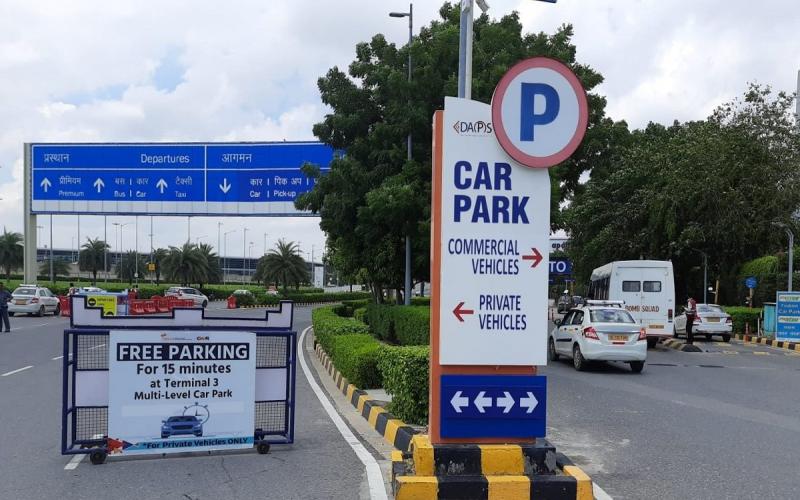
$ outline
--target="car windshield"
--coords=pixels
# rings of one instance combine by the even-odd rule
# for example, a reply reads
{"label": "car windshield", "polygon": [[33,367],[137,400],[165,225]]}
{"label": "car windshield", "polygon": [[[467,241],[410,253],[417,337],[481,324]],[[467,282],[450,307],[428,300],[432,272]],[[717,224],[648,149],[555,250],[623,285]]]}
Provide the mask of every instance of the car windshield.
{"label": "car windshield", "polygon": [[633,317],[626,311],[619,309],[595,309],[590,311],[591,321],[594,323],[635,323]]}
{"label": "car windshield", "polygon": [[699,304],[697,307],[697,312],[702,313],[715,313],[722,314],[723,312],[720,306],[716,305]]}
{"label": "car windshield", "polygon": [[13,293],[12,295],[22,295],[31,296],[35,295],[36,290],[33,288],[17,288]]}
{"label": "car windshield", "polygon": [[194,421],[197,419],[193,416],[173,416],[168,419],[169,422],[189,422]]}

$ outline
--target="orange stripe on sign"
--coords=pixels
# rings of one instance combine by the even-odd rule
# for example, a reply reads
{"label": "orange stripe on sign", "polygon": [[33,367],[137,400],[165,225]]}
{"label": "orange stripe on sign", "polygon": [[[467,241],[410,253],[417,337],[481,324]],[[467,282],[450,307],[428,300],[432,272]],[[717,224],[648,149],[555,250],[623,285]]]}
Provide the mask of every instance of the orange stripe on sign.
{"label": "orange stripe on sign", "polygon": [[441,368],[439,360],[440,338],[441,266],[442,185],[443,163],[443,126],[444,110],[434,112],[433,123],[433,151],[432,200],[431,247],[431,314],[430,325],[431,353],[429,411],[429,430],[431,439],[435,444],[441,441],[439,407],[437,403],[440,399],[440,384]]}

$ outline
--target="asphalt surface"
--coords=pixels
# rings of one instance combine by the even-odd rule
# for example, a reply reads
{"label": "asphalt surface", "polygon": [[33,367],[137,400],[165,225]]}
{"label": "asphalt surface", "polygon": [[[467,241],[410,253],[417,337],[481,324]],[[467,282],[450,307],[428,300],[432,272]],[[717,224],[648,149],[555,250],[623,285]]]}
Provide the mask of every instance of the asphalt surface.
{"label": "asphalt surface", "polygon": [[657,498],[662,499],[785,499],[798,497],[797,475],[800,450],[800,356],[786,351],[761,346],[700,340],[695,342],[704,352],[690,353],[673,350],[660,345],[650,351],[643,374],[632,374],[626,364],[597,363],[587,372],[576,372],[568,359],[550,364],[540,372],[548,376],[548,435],[558,448],[583,467],[604,490],[615,499]]}
{"label": "asphalt surface", "polygon": [[[68,320],[49,317],[44,318],[12,317],[12,334],[0,334],[0,376],[0,407],[0,499],[75,499],[96,498],[133,499],[179,499],[183,500],[272,498],[279,499],[357,499],[366,497],[366,478],[363,465],[338,431],[311,390],[298,365],[296,399],[296,437],[294,445],[273,445],[269,455],[259,455],[255,452],[169,455],[165,457],[109,458],[104,465],[94,466],[86,458],[73,470],[64,470],[73,457],[60,455],[62,388],[61,380],[62,360],[56,358],[61,355],[64,329]],[[310,324],[310,309],[298,307],[295,312],[295,328],[299,333]],[[263,316],[264,310],[253,309],[219,313],[234,315]],[[21,372],[9,373],[29,366]]]}

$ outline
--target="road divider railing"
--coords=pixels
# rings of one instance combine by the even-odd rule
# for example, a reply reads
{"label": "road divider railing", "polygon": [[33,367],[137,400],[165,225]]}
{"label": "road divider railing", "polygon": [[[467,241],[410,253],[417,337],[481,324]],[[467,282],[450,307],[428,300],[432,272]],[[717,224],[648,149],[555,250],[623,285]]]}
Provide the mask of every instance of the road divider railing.
{"label": "road divider railing", "polygon": [[781,341],[774,339],[764,337],[754,336],[743,334],[735,334],[734,338],[748,344],[766,345],[775,348],[791,351],[800,352],[800,342]]}
{"label": "road divider railing", "polygon": [[428,436],[395,417],[365,391],[359,389],[348,381],[335,366],[320,344],[315,342],[315,351],[321,363],[350,403],[388,443],[397,448],[392,453],[392,484],[396,500],[446,499],[465,498],[551,499],[590,500],[594,498],[591,478],[546,440],[540,439],[528,444],[481,445],[477,444],[432,445]]}

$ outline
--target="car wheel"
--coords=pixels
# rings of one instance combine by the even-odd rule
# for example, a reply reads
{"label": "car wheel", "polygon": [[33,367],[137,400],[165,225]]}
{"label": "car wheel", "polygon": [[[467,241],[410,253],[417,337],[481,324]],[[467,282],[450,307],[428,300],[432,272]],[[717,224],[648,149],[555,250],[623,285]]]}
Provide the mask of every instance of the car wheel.
{"label": "car wheel", "polygon": [[9,313],[9,317],[14,317],[15,313],[13,312],[9,312],[8,315]]}
{"label": "car wheel", "polygon": [[723,342],[727,343],[731,341],[730,340],[731,336],[729,334],[725,334],[721,336],[723,337],[722,338]]}
{"label": "car wheel", "polygon": [[649,337],[648,336],[647,341],[648,348],[655,348],[656,345],[658,341],[658,338],[656,337]]}
{"label": "car wheel", "polygon": [[55,310],[53,314],[56,316],[56,317],[61,315],[61,309],[60,305],[61,304],[57,305]]}
{"label": "car wheel", "polygon": [[203,301],[202,306],[202,308],[206,308],[208,305],[208,301]]}
{"label": "car wheel", "polygon": [[45,314],[45,306],[41,306],[38,312],[37,311],[37,316],[39,317],[43,317]]}
{"label": "car wheel", "polygon": [[559,356],[555,349],[555,346],[553,338],[551,337],[548,342],[548,360],[551,361],[557,361],[559,358]]}
{"label": "car wheel", "polygon": [[578,371],[584,371],[586,367],[587,361],[583,356],[580,349],[579,345],[575,344],[573,348],[573,362],[574,368]]}
{"label": "car wheel", "polygon": [[630,367],[633,373],[641,373],[644,367],[645,363],[644,361],[632,361],[634,362],[630,362]]}

